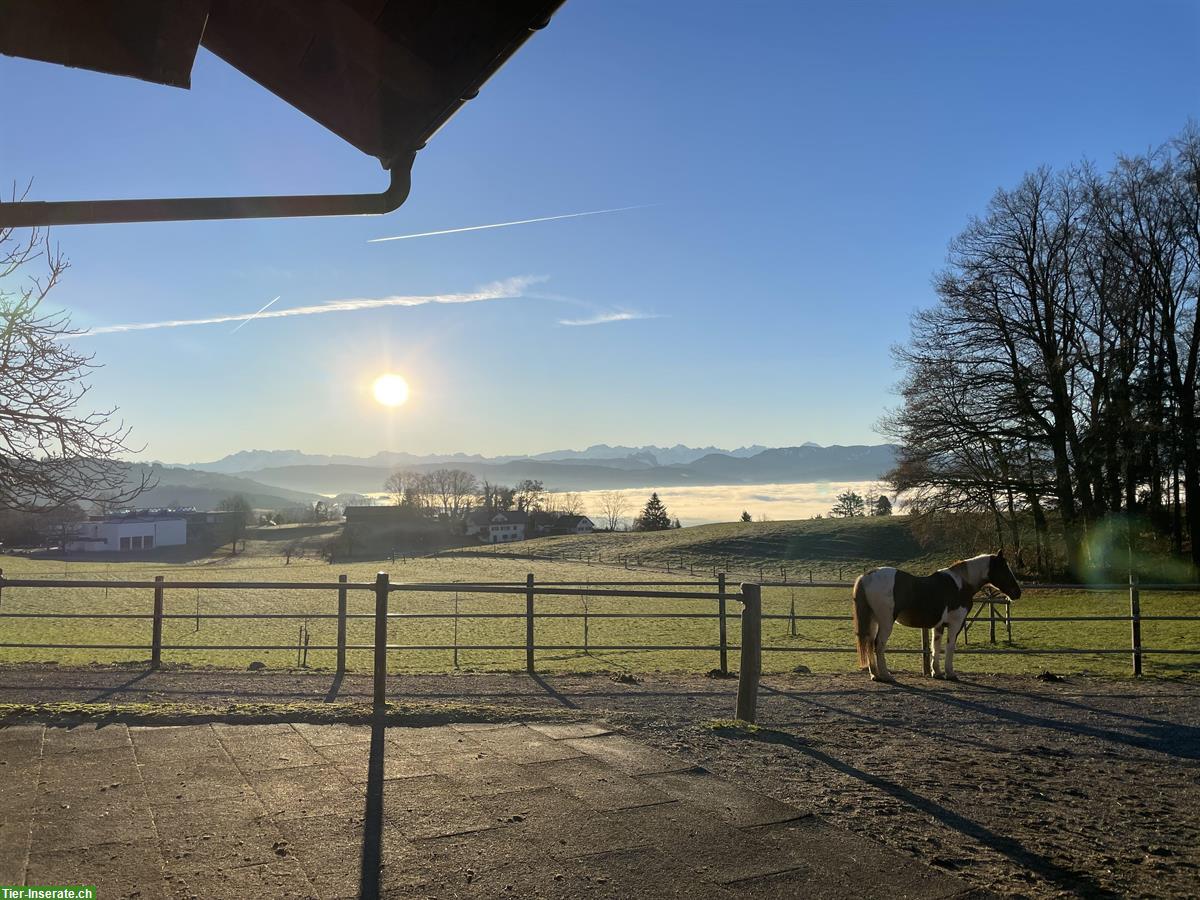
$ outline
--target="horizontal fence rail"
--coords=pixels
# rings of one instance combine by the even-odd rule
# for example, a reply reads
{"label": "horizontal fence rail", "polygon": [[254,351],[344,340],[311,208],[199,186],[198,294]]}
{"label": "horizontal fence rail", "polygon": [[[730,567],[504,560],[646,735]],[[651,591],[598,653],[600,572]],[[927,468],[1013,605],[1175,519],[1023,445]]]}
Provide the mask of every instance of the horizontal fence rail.
{"label": "horizontal fence rail", "polygon": [[[728,652],[744,650],[744,642],[729,642],[727,600],[745,601],[741,589],[728,590],[724,572],[711,580],[567,581],[536,582],[532,574],[523,582],[392,582],[385,572],[372,582],[352,582],[344,575],[332,582],[166,580],[166,576],[135,580],[0,577],[0,628],[5,620],[148,621],[152,625],[150,643],[74,642],[69,640],[13,641],[0,630],[0,649],[149,650],[152,668],[161,666],[162,652],[233,651],[289,651],[306,661],[308,651],[337,653],[337,672],[346,672],[346,652],[373,652],[377,684],[386,672],[387,653],[453,651],[457,667],[459,652],[525,652],[527,671],[535,671],[535,652],[689,651],[718,654],[720,674],[729,673]],[[1141,634],[1142,622],[1200,622],[1200,615],[1166,614],[1142,615],[1140,605],[1144,593],[1200,593],[1200,584],[1140,583],[1134,577],[1127,583],[1083,584],[1026,584],[1024,592],[1061,591],[1128,594],[1129,608],[1119,614],[1102,610],[1093,615],[1012,615],[1007,597],[979,597],[972,624],[987,611],[992,646],[960,646],[959,652],[1040,656],[1106,656],[1130,654],[1133,674],[1141,674],[1145,655],[1200,655],[1200,648],[1145,647]],[[198,599],[196,614],[164,611],[164,595],[185,590],[312,591],[337,593],[337,612],[201,612]],[[3,604],[4,588],[150,590],[154,599],[145,612],[75,612],[10,610]],[[995,647],[997,622],[1005,626],[1011,643],[1013,623],[1129,622],[1131,638],[1125,647],[1068,648]],[[203,620],[302,622],[298,643],[190,644],[163,639],[164,622],[195,621],[198,629]],[[717,621],[715,640],[692,644],[666,641],[643,644],[592,643],[587,629],[593,620],[637,620]],[[525,620],[524,642],[459,643],[458,622],[472,620]],[[455,642],[392,642],[388,634],[389,622],[454,621]],[[695,601],[710,605],[700,611],[661,611],[650,607],[626,611],[591,611],[587,603],[605,599]],[[455,611],[388,611],[388,597],[407,593],[456,594]],[[457,594],[525,598],[524,611],[458,611]],[[838,614],[796,612],[794,596],[790,613],[760,613],[754,621],[789,622],[791,637],[797,637],[798,622],[850,622],[849,612]],[[538,640],[537,621],[583,621],[583,644]],[[755,649],[755,653],[849,653],[851,647],[768,644]],[[308,622],[337,622],[337,642],[310,642]],[[538,599],[581,598],[585,608],[577,611],[538,610]],[[370,642],[348,640],[348,622],[373,620],[376,638]],[[348,592],[370,592],[375,598],[374,612],[349,612],[347,602]],[[785,585],[793,590],[828,588],[851,590],[849,581],[803,581]],[[929,650],[895,648],[889,652],[918,655]]]}

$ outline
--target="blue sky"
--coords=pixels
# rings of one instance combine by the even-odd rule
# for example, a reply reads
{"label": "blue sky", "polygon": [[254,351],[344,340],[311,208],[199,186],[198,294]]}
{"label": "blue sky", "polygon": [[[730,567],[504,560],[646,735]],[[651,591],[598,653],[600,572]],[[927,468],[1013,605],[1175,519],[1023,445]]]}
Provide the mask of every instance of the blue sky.
{"label": "blue sky", "polygon": [[[53,298],[82,328],[245,314],[280,296],[274,310],[347,299],[464,294],[506,279],[535,277],[514,298],[256,320],[234,333],[235,323],[99,334],[81,340],[105,367],[94,375],[93,403],[118,405],[149,458],[185,462],[211,459],[245,447],[367,454],[382,450],[518,453],[595,443],[788,444],[878,442],[872,425],[894,399],[889,344],[905,337],[910,312],[931,302],[930,275],[943,264],[947,242],[995,191],[1038,164],[1062,165],[1087,157],[1106,167],[1118,152],[1138,152],[1169,138],[1200,111],[1200,4],[1193,2],[971,2],[747,4],[573,0],[418,154],[409,202],[388,217],[70,227],[54,233],[73,266]],[[33,177],[37,199],[380,190],[386,181],[377,164],[202,50],[188,91],[0,57],[6,126],[0,133],[0,176],[21,182]],[[381,236],[641,204],[649,209],[374,245]],[[392,411],[372,402],[368,385],[385,370],[404,374],[413,389],[409,403]],[[620,312],[646,317],[586,326],[559,325]]]}

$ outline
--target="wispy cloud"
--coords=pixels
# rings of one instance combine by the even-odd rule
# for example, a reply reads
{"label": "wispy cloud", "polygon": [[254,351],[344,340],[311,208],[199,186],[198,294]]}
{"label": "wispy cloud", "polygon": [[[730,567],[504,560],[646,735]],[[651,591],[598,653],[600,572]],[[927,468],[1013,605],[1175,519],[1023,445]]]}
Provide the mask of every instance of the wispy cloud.
{"label": "wispy cloud", "polygon": [[278,301],[282,296],[276,296],[252,315],[250,317],[243,320],[233,329],[231,333],[236,333],[250,321],[259,316]]}
{"label": "wispy cloud", "polygon": [[592,317],[581,319],[567,319],[559,320],[558,324],[562,326],[590,326],[625,321],[652,319],[661,318],[659,314],[653,314],[628,311],[599,313]]}
{"label": "wispy cloud", "polygon": [[240,313],[189,319],[179,319],[151,322],[129,323],[95,327],[80,333],[78,337],[115,333],[207,325],[263,319],[283,318],[395,307],[414,307],[432,304],[460,304],[519,298],[528,286],[545,281],[545,276],[519,276],[487,284],[472,292],[429,295],[399,295],[380,298],[359,298],[341,299],[315,305],[269,310],[265,307],[253,313]]}
{"label": "wispy cloud", "polygon": [[478,225],[371,239],[367,242],[372,243],[405,240],[473,231],[493,229],[528,224],[613,213],[648,208],[655,204],[645,204],[640,205],[580,212],[490,224]]}

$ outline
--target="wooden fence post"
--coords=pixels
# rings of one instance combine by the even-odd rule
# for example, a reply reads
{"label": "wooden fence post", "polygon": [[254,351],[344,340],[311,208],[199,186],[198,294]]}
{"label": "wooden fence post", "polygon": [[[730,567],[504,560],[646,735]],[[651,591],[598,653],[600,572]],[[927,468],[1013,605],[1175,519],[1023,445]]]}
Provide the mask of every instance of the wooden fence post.
{"label": "wooden fence post", "polygon": [[990,617],[990,643],[994,645],[996,644],[996,609],[995,600],[989,601]]}
{"label": "wooden fence post", "polygon": [[376,710],[382,709],[386,704],[386,690],[387,656],[389,575],[381,571],[377,576],[375,586],[375,601],[374,671],[373,680],[373,704]]}
{"label": "wooden fence post", "polygon": [[163,576],[159,575],[154,578],[155,583],[154,592],[152,634],[152,651],[151,668],[156,669],[161,668],[162,636],[163,612],[164,601]]}
{"label": "wooden fence post", "polygon": [[761,670],[761,585],[742,582],[740,599],[742,603],[739,681],[736,710],[736,719],[753,724],[756,720],[757,696]]}
{"label": "wooden fence post", "polygon": [[526,581],[526,670],[531,674],[535,671],[534,654],[534,574],[528,573]]}
{"label": "wooden fence post", "polygon": [[1138,577],[1135,571],[1131,571],[1129,577],[1129,590],[1132,654],[1133,675],[1138,676],[1142,675],[1142,660],[1140,610],[1140,592],[1138,586]]}
{"label": "wooden fence post", "polygon": [[[336,668],[337,674],[344,674],[346,669],[346,656],[347,606],[347,590],[344,586],[338,588],[337,631],[337,653]],[[338,577],[339,583],[343,585],[347,582],[347,575],[343,574]]]}
{"label": "wooden fence post", "polygon": [[727,632],[726,613],[726,574],[722,571],[718,576],[718,601],[719,623],[719,666],[721,674],[728,674]]}

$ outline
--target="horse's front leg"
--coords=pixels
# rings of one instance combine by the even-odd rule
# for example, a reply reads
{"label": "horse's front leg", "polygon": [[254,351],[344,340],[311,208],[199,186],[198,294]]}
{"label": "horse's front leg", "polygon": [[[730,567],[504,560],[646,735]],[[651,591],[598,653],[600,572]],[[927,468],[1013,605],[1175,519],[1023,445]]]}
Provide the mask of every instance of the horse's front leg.
{"label": "horse's front leg", "polygon": [[961,631],[966,619],[968,611],[965,607],[949,611],[947,618],[947,627],[949,632],[947,640],[945,663],[945,679],[957,682],[958,679],[954,669],[953,660],[957,638]]}
{"label": "horse's front leg", "polygon": [[932,677],[939,679],[943,678],[942,666],[943,642],[945,627],[939,624],[932,629]]}
{"label": "horse's front leg", "polygon": [[885,682],[894,682],[895,679],[891,675],[886,664],[885,648],[894,624],[889,616],[878,622],[878,629],[875,639],[875,652],[876,668],[872,675],[873,680]]}

